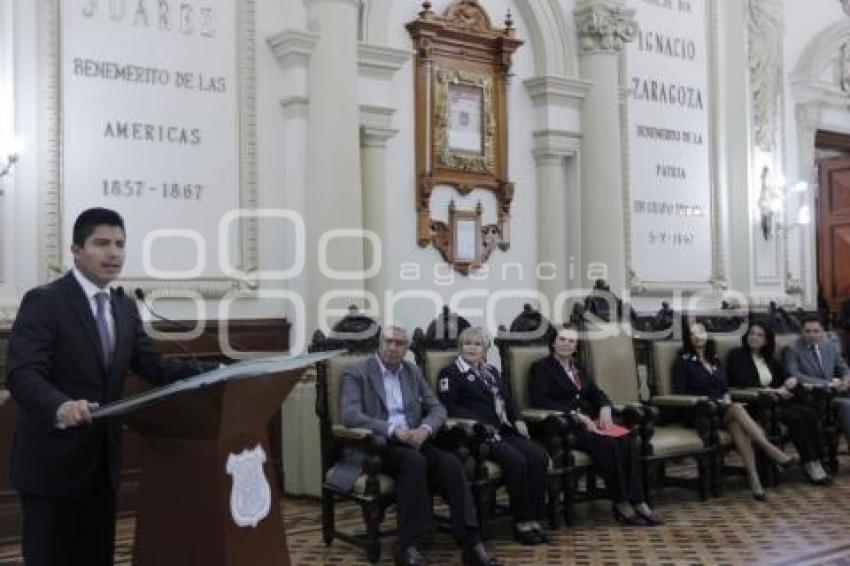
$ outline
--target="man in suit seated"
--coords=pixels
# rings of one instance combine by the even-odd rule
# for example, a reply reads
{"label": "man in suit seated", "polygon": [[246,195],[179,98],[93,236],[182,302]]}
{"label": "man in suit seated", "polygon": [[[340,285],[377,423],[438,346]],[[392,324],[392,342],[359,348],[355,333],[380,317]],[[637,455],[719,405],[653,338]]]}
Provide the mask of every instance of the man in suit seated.
{"label": "man in suit seated", "polygon": [[[344,372],[341,399],[341,413],[344,426],[366,428],[388,439],[382,454],[383,472],[395,479],[398,529],[397,563],[408,565],[425,564],[425,558],[416,546],[418,538],[435,528],[429,484],[434,485],[450,507],[453,532],[463,551],[463,562],[469,565],[495,565],[480,540],[471,490],[460,461],[452,454],[436,447],[430,439],[446,421],[446,412],[425,381],[421,372],[415,365],[403,360],[409,345],[407,333],[402,327],[388,326],[384,331],[377,355],[347,368]],[[331,478],[335,484],[350,486],[359,474],[358,454],[348,454],[349,464],[354,463],[356,467],[337,466],[346,477]]]}
{"label": "man in suit seated", "polygon": [[805,318],[800,337],[783,351],[783,362],[788,373],[805,383],[834,388],[838,394],[833,401],[837,408],[842,431],[850,447],[850,371],[836,344],[827,338],[820,318],[814,315]]}

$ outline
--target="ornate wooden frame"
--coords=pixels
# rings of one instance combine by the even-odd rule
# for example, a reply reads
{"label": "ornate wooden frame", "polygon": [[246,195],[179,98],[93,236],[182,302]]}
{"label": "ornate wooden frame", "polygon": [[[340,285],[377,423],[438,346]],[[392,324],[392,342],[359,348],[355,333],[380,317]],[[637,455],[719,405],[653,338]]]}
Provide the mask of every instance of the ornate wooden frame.
{"label": "ornate wooden frame", "polygon": [[[482,242],[496,243],[503,251],[510,246],[509,230],[510,208],[515,188],[508,178],[508,144],[507,89],[513,53],[525,42],[516,38],[511,15],[508,11],[504,28],[492,28],[489,16],[476,0],[454,0],[440,17],[431,10],[431,2],[423,2],[419,18],[406,24],[416,50],[415,67],[416,159],[417,173],[416,196],[417,222],[417,244],[422,247],[433,244],[456,270],[465,274],[484,263],[494,246],[486,245],[478,246],[483,254],[477,262],[456,262],[453,257],[454,225],[433,219],[430,212],[430,199],[436,186],[451,186],[463,196],[477,188],[493,191],[497,201],[497,225],[479,226]],[[450,147],[450,92],[452,85],[462,85],[481,89],[481,152]]]}

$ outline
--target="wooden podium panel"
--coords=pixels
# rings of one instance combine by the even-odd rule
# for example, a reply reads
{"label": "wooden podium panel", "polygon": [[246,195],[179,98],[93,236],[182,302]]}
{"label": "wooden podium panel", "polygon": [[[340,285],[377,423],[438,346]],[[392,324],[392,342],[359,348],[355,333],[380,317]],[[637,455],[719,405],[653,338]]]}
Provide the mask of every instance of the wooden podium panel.
{"label": "wooden podium panel", "polygon": [[[134,552],[134,565],[139,566],[259,566],[289,564],[288,550],[265,427],[296,383],[301,372],[295,371],[285,374],[225,382],[193,392],[182,393],[128,415],[124,421],[142,436],[143,467]],[[227,471],[229,458],[258,446],[267,454],[263,469],[264,480],[270,490],[270,506],[266,515],[254,526],[239,526],[233,516],[231,502],[235,480]]]}

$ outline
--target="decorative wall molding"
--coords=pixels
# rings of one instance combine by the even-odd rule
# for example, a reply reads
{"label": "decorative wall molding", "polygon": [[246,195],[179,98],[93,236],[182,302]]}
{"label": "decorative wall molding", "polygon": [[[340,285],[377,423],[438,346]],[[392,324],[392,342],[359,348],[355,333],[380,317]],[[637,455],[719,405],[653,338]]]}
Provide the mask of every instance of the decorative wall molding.
{"label": "decorative wall molding", "polygon": [[[61,183],[63,158],[61,132],[62,128],[60,18],[60,0],[39,0],[39,41],[40,45],[39,74],[42,78],[39,96],[39,131],[42,141],[39,145],[39,185],[42,189],[40,278],[47,281],[62,275],[62,250],[70,245],[63,240],[62,212],[63,200]],[[255,88],[256,59],[255,36],[255,0],[241,0],[237,2],[239,50],[238,58],[240,129],[240,179],[239,196],[240,208],[255,209],[257,204],[256,167],[256,111]],[[251,278],[258,268],[258,237],[256,220],[251,218],[239,221],[241,254],[236,267],[246,275],[244,279],[220,278],[181,280],[133,279],[120,281],[126,287],[141,287],[147,290],[172,290],[180,296],[185,296],[187,291],[196,293],[205,298],[221,298],[233,289],[253,290],[258,283]]]}
{"label": "decorative wall molding", "polygon": [[398,49],[361,43],[358,47],[358,59],[360,76],[387,81],[391,80],[395,75],[413,56],[412,51]]}
{"label": "decorative wall molding", "polygon": [[536,0],[514,2],[515,9],[528,29],[528,40],[534,53],[535,69],[537,76],[572,76],[576,74],[575,55],[572,47],[576,45],[574,29],[568,23],[559,0]]}
{"label": "decorative wall molding", "polygon": [[[754,197],[761,199],[769,187],[764,186],[767,181],[773,183],[785,171],[784,148],[784,123],[782,110],[784,106],[783,88],[785,72],[783,50],[784,22],[781,3],[776,0],[749,0],[747,4],[746,21],[747,25],[748,79],[750,114],[750,149],[749,171],[750,203]],[[760,225],[753,224],[748,210],[751,233],[752,281],[757,285],[782,285],[785,273],[789,271],[788,248],[788,232],[775,229],[767,240]],[[765,177],[765,170],[769,172],[769,177]]]}
{"label": "decorative wall molding", "polygon": [[308,65],[313,51],[319,39],[318,34],[297,30],[285,30],[268,38],[267,42],[275,56],[285,69],[304,67]]}
{"label": "decorative wall molding", "polygon": [[747,8],[749,83],[752,109],[753,135],[756,147],[766,152],[773,151],[778,141],[784,71],[783,50],[784,25],[782,14],[782,5],[776,0],[749,0]]}
{"label": "decorative wall molding", "polygon": [[533,133],[534,139],[534,148],[532,152],[536,162],[539,164],[555,161],[559,162],[566,157],[576,156],[580,150],[581,146],[581,133],[564,130],[547,130],[538,130]]}
{"label": "decorative wall molding", "polygon": [[[831,25],[815,35],[813,40],[806,46],[789,77],[790,91],[795,106],[798,172],[809,172],[815,163],[815,136],[818,129],[836,130],[835,126],[825,122],[824,110],[846,112],[848,101],[847,95],[841,90],[838,80],[840,76],[838,67],[842,45],[850,42],[850,20],[842,20]],[[800,270],[799,279],[802,283],[804,304],[808,307],[816,305],[816,290],[817,262],[815,246],[816,238],[816,226],[813,222],[799,230]],[[815,211],[815,191],[809,191],[807,203],[811,211]],[[786,292],[791,293],[788,289],[790,282],[786,282]]]}
{"label": "decorative wall molding", "polygon": [[361,134],[361,146],[368,147],[385,147],[388,140],[394,137],[399,131],[392,127],[392,120],[396,110],[388,107],[365,105],[360,105],[360,112]]}
{"label": "decorative wall molding", "polygon": [[557,106],[578,107],[587,96],[593,86],[592,82],[583,79],[553,76],[542,76],[526,79],[523,83],[535,107],[548,106]]}
{"label": "decorative wall molding", "polygon": [[635,10],[627,8],[621,0],[578,0],[574,9],[574,17],[578,33],[579,45],[582,52],[607,51],[620,52],[625,43],[632,41],[637,28],[635,17]]}

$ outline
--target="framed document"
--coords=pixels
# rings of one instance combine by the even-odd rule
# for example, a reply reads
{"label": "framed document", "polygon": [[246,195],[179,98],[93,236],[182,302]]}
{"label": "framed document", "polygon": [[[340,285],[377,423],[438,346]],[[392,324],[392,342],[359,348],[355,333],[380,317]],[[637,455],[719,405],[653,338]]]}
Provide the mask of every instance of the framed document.
{"label": "framed document", "polygon": [[[415,113],[417,181],[416,188],[417,244],[422,247],[433,245],[456,270],[464,274],[485,262],[495,246],[505,251],[510,246],[509,229],[510,209],[515,185],[509,180],[507,166],[508,143],[507,86],[513,54],[524,42],[516,37],[511,16],[507,14],[504,27],[492,26],[490,17],[477,0],[451,0],[441,15],[435,15],[427,2],[417,18],[406,25],[415,47]],[[475,226],[473,231],[471,220],[445,221],[445,210],[433,211],[431,197],[437,187],[451,187],[464,197],[474,190],[492,191],[496,200],[495,211],[487,210],[487,217],[495,216],[495,223]]]}
{"label": "framed document", "polygon": [[481,221],[483,209],[479,202],[473,210],[457,209],[453,200],[449,206],[449,232],[451,239],[450,260],[460,271],[465,272],[481,264],[483,260],[482,245],[482,234]]}
{"label": "framed document", "polygon": [[448,146],[451,151],[462,151],[481,154],[483,150],[482,113],[483,90],[479,87],[461,83],[449,85],[448,92],[449,121],[448,140]]}

